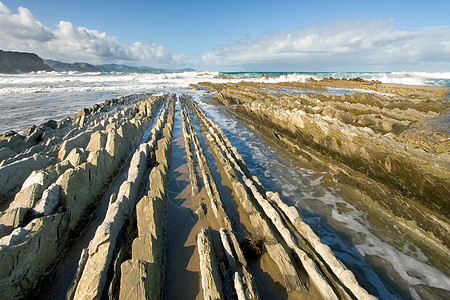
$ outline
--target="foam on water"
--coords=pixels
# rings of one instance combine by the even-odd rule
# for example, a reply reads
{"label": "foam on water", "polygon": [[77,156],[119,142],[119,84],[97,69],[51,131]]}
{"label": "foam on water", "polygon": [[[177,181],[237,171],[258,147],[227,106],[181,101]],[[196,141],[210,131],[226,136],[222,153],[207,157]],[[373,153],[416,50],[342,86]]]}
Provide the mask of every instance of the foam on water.
{"label": "foam on water", "polygon": [[278,72],[260,73],[256,72],[248,73],[241,72],[243,73],[220,73],[225,77],[242,80],[245,77],[249,77],[248,81],[267,82],[272,82],[301,81],[306,80],[309,78],[317,79],[330,78],[328,77],[349,79],[359,77],[366,80],[377,80],[386,83],[391,83],[413,85],[446,86],[450,86],[450,72],[314,72],[308,73],[304,72],[294,73],[282,73]]}
{"label": "foam on water", "polygon": [[410,85],[417,85],[440,86],[450,86],[450,72],[377,72],[375,73],[369,72],[367,73],[330,73],[330,77],[341,78],[351,78],[358,77],[362,78],[366,80],[376,80],[380,81],[384,83],[390,83]]}
{"label": "foam on water", "polygon": [[[383,241],[376,233],[380,230],[392,230],[388,228],[380,228],[368,220],[368,212],[359,209],[339,196],[339,192],[325,183],[325,177],[329,178],[329,174],[298,167],[280,158],[278,153],[270,147],[259,137],[245,126],[224,114],[221,109],[207,104],[201,93],[196,91],[191,93],[196,101],[200,103],[206,114],[214,120],[223,130],[232,143],[238,150],[252,173],[257,176],[267,189],[279,192],[286,202],[295,203],[304,219],[318,235],[324,243],[330,246],[336,254],[348,267],[355,266],[364,273],[364,277],[378,293],[381,299],[393,299],[397,298],[388,288],[376,269],[381,268],[387,273],[391,272],[387,266],[378,265],[374,268],[366,257],[373,256],[381,258],[386,264],[391,265],[394,270],[409,286],[410,297],[421,299],[412,286],[417,285],[425,285],[450,291],[450,278],[434,267],[429,265],[427,257],[418,246],[411,242],[398,231],[399,241],[394,241],[401,245],[399,249],[389,244],[389,239]],[[335,230],[332,224],[339,224]]]}
{"label": "foam on water", "polygon": [[[317,199],[332,208],[332,218],[345,225],[360,236],[364,236],[364,243],[354,245],[362,256],[371,255],[380,257],[389,262],[403,279],[411,285],[425,284],[431,286],[447,290],[450,290],[450,279],[438,270],[426,264],[427,259],[420,249],[413,245],[416,251],[413,253],[406,247],[413,244],[406,242],[404,248],[405,252],[410,252],[409,256],[383,241],[372,233],[371,229],[376,230],[367,220],[365,213],[358,210],[352,205],[348,204],[329,190],[323,196],[318,198],[311,195],[310,199]],[[339,213],[337,206],[338,203],[346,206],[345,213]],[[418,278],[411,277],[407,272],[413,272]],[[333,241],[337,244],[341,241]],[[414,257],[410,256],[415,253]]]}
{"label": "foam on water", "polygon": [[280,90],[269,89],[269,88],[263,89],[267,92],[276,93],[308,93],[327,94],[350,95],[354,93],[368,93],[391,97],[396,96],[395,94],[379,92],[371,90],[361,89],[339,88],[337,88],[327,87],[325,91],[317,90],[305,90],[291,89],[283,88]]}
{"label": "foam on water", "polygon": [[190,84],[213,79],[218,73],[201,73],[197,72],[167,73],[156,74],[150,73],[111,73],[107,74],[101,73],[35,73],[15,75],[0,75],[0,94],[23,93],[52,92],[75,92],[98,91],[115,91],[126,90],[147,91],[164,87],[188,87]]}
{"label": "foam on water", "polygon": [[[80,109],[112,98],[137,93],[165,91],[175,91],[203,81],[222,83],[231,82],[236,83],[242,81],[271,83],[288,82],[304,82],[311,78],[316,80],[327,77],[344,78],[360,77],[369,80],[378,80],[389,83],[417,84],[450,86],[450,73],[403,72],[383,73],[264,73],[257,72],[241,73],[198,72],[164,73],[117,73],[40,72],[12,75],[0,74],[0,133],[10,130],[21,132],[31,125],[41,123],[51,119],[59,120],[60,118],[70,116]],[[355,91],[331,89],[327,92],[340,93],[350,93]]]}

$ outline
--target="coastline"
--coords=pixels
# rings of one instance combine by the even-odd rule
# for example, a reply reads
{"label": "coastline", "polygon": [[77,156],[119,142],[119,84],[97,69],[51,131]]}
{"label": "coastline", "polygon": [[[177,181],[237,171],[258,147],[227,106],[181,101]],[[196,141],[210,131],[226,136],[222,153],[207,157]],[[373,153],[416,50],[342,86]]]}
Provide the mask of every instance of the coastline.
{"label": "coastline", "polygon": [[[204,100],[198,101],[195,89],[190,94],[131,95],[81,110],[74,118],[56,122],[50,122],[31,128],[22,135],[10,133],[0,139],[2,147],[11,149],[1,161],[0,173],[23,168],[27,177],[14,179],[3,196],[6,208],[1,216],[5,231],[0,252],[6,262],[15,256],[19,260],[15,265],[3,263],[15,277],[28,276],[29,282],[10,281],[5,275],[0,278],[5,293],[14,296],[38,293],[34,286],[45,281],[44,270],[52,270],[61,257],[48,255],[69,249],[67,240],[78,241],[75,232],[87,224],[81,215],[92,211],[127,157],[132,157],[127,173],[115,195],[100,201],[109,208],[105,218],[87,249],[86,260],[81,259],[72,289],[72,296],[108,293],[114,297],[143,296],[147,290],[157,294],[180,295],[185,288],[193,298],[202,298],[206,295],[242,295],[253,300],[265,294],[285,298],[325,299],[378,296],[385,299],[403,292],[446,297],[450,292],[443,287],[447,281],[449,220],[444,200],[449,193],[444,181],[449,173],[447,140],[439,141],[446,133],[430,120],[448,113],[448,103],[441,99],[443,88],[401,86],[356,80],[325,80],[321,82],[291,83],[199,83]],[[421,249],[435,267],[445,274],[440,287],[409,283],[404,276],[410,276],[412,282],[422,276],[416,267],[407,274],[401,273],[395,282],[384,281],[375,285],[366,276],[364,269],[352,264],[338,265],[340,252],[330,245],[302,218],[309,212],[289,203],[282,187],[279,193],[266,187],[269,179],[254,175],[253,164],[244,159],[235,147],[235,139],[207,114],[214,107],[223,109],[261,134],[275,150],[301,167],[314,170],[349,203],[338,208],[340,218],[351,212],[350,206],[365,212],[374,226],[395,226]],[[366,248],[364,260],[369,264],[389,269],[389,263]],[[350,90],[343,94],[299,92],[305,90],[321,91],[329,85]],[[415,143],[426,126],[437,132],[422,144]],[[21,260],[16,251],[36,255],[35,262]],[[415,168],[421,172],[409,182],[401,178]],[[399,93],[395,96],[372,93],[360,93],[357,89],[366,88],[382,93]],[[47,252],[42,249],[56,236],[56,248]],[[100,261],[105,265],[102,270],[92,267]],[[391,238],[397,234],[388,230],[384,233]],[[43,237],[42,244],[36,245],[35,240]],[[165,250],[169,245],[178,251]],[[345,242],[358,244],[353,238]],[[382,180],[386,175],[391,183]]]}

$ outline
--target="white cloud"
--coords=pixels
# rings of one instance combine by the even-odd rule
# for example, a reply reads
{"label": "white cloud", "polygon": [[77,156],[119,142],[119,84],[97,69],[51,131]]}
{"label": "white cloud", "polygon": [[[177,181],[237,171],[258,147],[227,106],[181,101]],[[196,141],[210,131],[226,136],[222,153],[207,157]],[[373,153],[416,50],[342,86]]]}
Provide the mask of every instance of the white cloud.
{"label": "white cloud", "polygon": [[11,14],[10,10],[0,1],[0,34],[3,38],[12,37],[16,39],[21,40],[27,39],[42,42],[44,42],[52,39],[54,36],[50,29],[41,24],[31,13],[28,9],[21,7],[18,8],[18,14]]}
{"label": "white cloud", "polygon": [[367,70],[377,68],[383,68],[389,70],[393,68],[407,68],[414,69],[445,65],[450,68],[450,28],[446,26],[425,28],[419,31],[400,31],[395,28],[391,21],[353,22],[345,22],[329,25],[318,25],[301,28],[290,32],[277,32],[251,40],[244,40],[238,43],[204,52],[202,56],[202,61],[204,65],[228,68],[273,68],[277,67],[286,69],[311,71],[318,70]]}
{"label": "white cloud", "polygon": [[28,9],[19,6],[17,15],[13,13],[0,1],[0,49],[7,50],[33,52],[44,58],[50,58],[69,62],[78,61],[85,61],[91,63],[124,63],[136,65],[144,65],[160,67],[176,67],[182,64],[183,55],[171,55],[169,51],[156,43],[149,44],[138,42],[128,45],[120,43],[116,38],[105,33],[82,27],[75,28],[70,22],[60,21],[55,30],[50,29],[37,20]]}

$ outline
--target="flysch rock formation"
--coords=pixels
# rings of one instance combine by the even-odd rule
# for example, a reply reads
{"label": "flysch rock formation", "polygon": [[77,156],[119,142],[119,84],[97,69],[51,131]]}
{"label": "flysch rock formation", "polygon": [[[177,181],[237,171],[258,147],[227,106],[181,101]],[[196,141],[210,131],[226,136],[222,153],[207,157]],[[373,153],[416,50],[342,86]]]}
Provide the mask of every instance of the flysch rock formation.
{"label": "flysch rock formation", "polygon": [[[87,259],[83,262],[84,266],[78,268],[83,271],[79,281],[75,283],[76,287],[73,299],[95,299],[100,298],[105,287],[109,267],[111,263],[121,229],[131,218],[136,209],[137,214],[138,236],[132,243],[132,259],[121,264],[121,297],[125,299],[145,297],[145,293],[138,297],[143,290],[150,295],[161,295],[161,276],[163,256],[163,242],[164,220],[156,220],[164,215],[164,208],[160,208],[158,212],[151,212],[152,208],[159,206],[164,207],[164,203],[157,203],[165,201],[165,185],[170,149],[171,136],[173,125],[173,99],[161,115],[152,132],[150,141],[143,141],[132,157],[128,173],[128,178],[122,184],[115,200],[110,203],[104,221],[98,228],[87,250]],[[153,168],[148,179],[143,183],[145,171],[150,167],[150,158],[152,152],[156,157],[156,164]],[[141,198],[139,192],[143,184],[150,186],[149,193]],[[142,286],[135,287],[135,282],[139,282],[140,277],[143,277]],[[152,215],[157,216],[149,223],[144,222]],[[137,267],[145,273],[136,272]],[[167,126],[162,127],[165,123],[168,118]],[[144,206],[140,205],[141,201]]]}
{"label": "flysch rock formation", "polygon": [[[255,83],[221,84],[201,83],[197,86],[213,91],[212,97],[222,104],[229,106],[230,112],[271,139],[275,140],[297,155],[300,160],[328,165],[335,179],[361,190],[400,220],[412,231],[420,231],[423,238],[428,239],[438,247],[449,248],[448,220],[450,216],[450,205],[448,201],[450,194],[450,134],[448,127],[450,103],[444,96],[448,89],[427,87],[408,87],[358,79],[350,80],[327,79],[320,81],[311,81],[304,83],[263,84]],[[326,90],[330,86],[337,90]]]}
{"label": "flysch rock formation", "polygon": [[[70,276],[71,285],[63,292],[67,299],[167,299],[173,298],[218,299],[264,299],[268,298],[313,299],[377,299],[358,283],[358,279],[302,219],[296,207],[286,205],[279,194],[266,190],[258,178],[251,173],[244,160],[223,132],[188,95],[166,93],[127,96],[82,110],[72,118],[31,127],[22,134],[9,132],[0,136],[0,176],[2,212],[0,218],[0,299],[40,298],[39,291],[55,283],[46,280],[63,260],[85,232],[102,201],[106,208],[88,241],[77,254],[78,266]],[[422,100],[414,99],[414,109],[402,112],[397,102],[391,110],[383,111],[383,97],[368,95],[367,104],[358,103],[358,96],[338,97],[320,93],[317,99],[307,94],[292,102],[263,89],[276,90],[280,87],[243,86],[239,92],[232,86],[203,84],[212,90],[221,90],[214,96],[222,102],[233,105],[236,114],[254,117],[256,125],[263,113],[269,112],[277,138],[297,149],[296,137],[304,137],[304,141],[317,141],[324,149],[326,144],[336,150],[352,139],[332,137],[335,122],[341,126],[342,135],[348,131],[355,144],[361,137],[349,130],[359,126],[362,134],[376,135],[383,144],[388,138],[402,144],[400,136],[407,128],[430,117],[436,117],[444,105],[438,101],[427,103],[427,111],[419,109]],[[433,155],[442,155],[442,143],[433,144],[436,153],[420,155],[420,164],[426,158],[430,159],[426,175],[446,161]],[[355,115],[349,103],[356,103],[355,107],[376,111],[381,117]],[[322,142],[319,129],[327,131],[333,142]],[[397,153],[391,153],[391,171],[399,162]],[[349,166],[341,165],[340,170],[349,176],[354,174]],[[385,86],[384,93],[394,93],[396,88]],[[105,192],[113,185],[117,186],[111,196]],[[338,159],[344,160],[345,155],[332,154]],[[334,117],[321,115],[333,110]],[[303,127],[304,132],[290,132]],[[173,270],[184,271],[172,276]],[[319,85],[308,89],[324,89]]]}
{"label": "flysch rock formation", "polygon": [[42,125],[30,127],[23,135],[13,132],[8,132],[0,137],[1,149],[10,149],[11,156],[3,158],[0,169],[2,206],[5,208],[0,217],[0,260],[2,265],[0,279],[0,294],[2,299],[18,299],[27,295],[43,277],[57,262],[60,256],[83,227],[87,215],[97,203],[99,198],[149,125],[161,106],[167,100],[163,97],[151,97],[147,95],[133,95],[109,101],[81,111],[72,119],[67,119],[58,123],[50,121]]}
{"label": "flysch rock formation", "polygon": [[[324,299],[334,299],[355,297],[359,299],[376,299],[360,286],[351,271],[347,270],[330,251],[328,246],[322,244],[319,239],[305,223],[301,224],[309,229],[297,230],[287,218],[283,218],[280,214],[281,210],[277,203],[284,204],[280,201],[273,201],[272,197],[278,199],[276,194],[266,192],[257,178],[251,175],[242,158],[237,151],[230,143],[221,129],[208,118],[192,101],[188,101],[191,108],[196,114],[200,124],[202,124],[206,137],[212,150],[223,167],[226,175],[230,181],[236,196],[236,201],[240,201],[243,208],[249,219],[254,231],[263,238],[266,250],[282,275],[287,290],[298,290],[306,289],[306,285],[301,283],[298,275],[299,271],[287,253],[292,251],[296,252],[297,257],[291,257],[302,265],[313,285],[314,284]],[[299,247],[298,239],[310,240],[314,242],[308,250],[317,258],[317,262],[312,261],[307,253]],[[332,268],[334,274],[329,274],[328,268],[336,265],[341,266],[342,270],[337,267]],[[319,250],[323,255],[319,257],[318,252]],[[300,218],[297,211],[296,217]],[[296,211],[294,207],[290,208]]]}
{"label": "flysch rock formation", "polygon": [[[196,155],[199,175],[202,179],[204,188],[206,191],[216,221],[222,226],[219,230],[223,249],[226,253],[225,257],[230,267],[229,271],[235,277],[234,286],[234,292],[242,299],[259,299],[258,294],[254,284],[252,276],[248,270],[247,263],[240,246],[235,235],[235,230],[225,210],[206,158],[185,103],[189,98],[185,96],[180,100],[182,125],[184,136],[189,173],[189,177],[192,188],[193,196],[199,189],[196,171],[190,149],[191,143]],[[212,280],[211,277],[217,278],[217,270],[210,274],[204,272],[205,265],[201,263],[202,285],[205,299],[214,299],[211,293],[215,295],[221,294],[221,287],[213,286],[217,290],[212,293],[211,288],[209,283],[219,281],[216,279]],[[213,253],[205,254],[206,249],[211,249],[211,246],[198,245],[199,254],[203,254],[208,261],[204,263],[210,266]],[[208,236],[208,231],[202,228],[199,234],[198,243],[210,243]],[[201,206],[196,212],[199,218],[204,218],[205,213]],[[201,214],[197,213],[200,208]]]}

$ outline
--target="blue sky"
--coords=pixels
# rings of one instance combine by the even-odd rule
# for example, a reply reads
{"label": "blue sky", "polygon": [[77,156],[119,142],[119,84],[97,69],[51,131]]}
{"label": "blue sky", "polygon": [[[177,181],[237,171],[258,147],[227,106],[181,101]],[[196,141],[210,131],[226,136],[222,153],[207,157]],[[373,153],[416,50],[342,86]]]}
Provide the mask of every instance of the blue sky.
{"label": "blue sky", "polygon": [[119,63],[170,68],[192,67],[199,70],[251,71],[450,71],[450,1],[255,1],[143,1],[139,0],[113,1],[18,0],[14,1],[0,0],[0,49],[34,52],[44,58],[51,58],[69,62],[82,61],[93,63]]}

